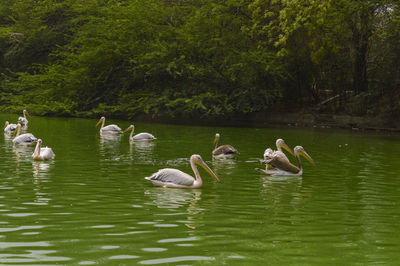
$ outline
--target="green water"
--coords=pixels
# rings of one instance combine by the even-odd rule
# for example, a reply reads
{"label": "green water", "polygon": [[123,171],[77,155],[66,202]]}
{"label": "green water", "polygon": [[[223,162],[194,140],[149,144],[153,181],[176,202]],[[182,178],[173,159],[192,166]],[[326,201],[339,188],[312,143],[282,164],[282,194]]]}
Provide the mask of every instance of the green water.
{"label": "green water", "polygon": [[[400,135],[385,133],[372,133],[326,129],[306,129],[204,127],[135,123],[137,133],[148,132],[159,138],[151,144],[129,144],[127,134],[115,139],[104,139],[99,136],[99,128],[95,127],[97,120],[85,119],[30,117],[28,131],[43,140],[43,144],[53,148],[57,158],[48,162],[33,162],[31,156],[33,148],[15,148],[9,138],[0,137],[0,264],[5,265],[93,265],[158,265],[340,265],[397,265],[400,258]],[[267,177],[255,171],[260,165],[258,161],[267,147],[274,147],[276,138],[283,138],[289,146],[302,145],[317,164],[317,168],[304,161],[304,176],[292,178]],[[202,170],[203,188],[192,190],[154,187],[144,178],[164,167],[177,168],[191,174],[188,157],[195,153],[200,154],[221,180],[219,184]],[[221,133],[221,143],[234,145],[241,152],[235,160],[211,160],[212,142],[216,132]],[[18,115],[0,114],[0,121],[16,121]],[[106,119],[106,124],[118,123],[124,130],[131,122]]]}

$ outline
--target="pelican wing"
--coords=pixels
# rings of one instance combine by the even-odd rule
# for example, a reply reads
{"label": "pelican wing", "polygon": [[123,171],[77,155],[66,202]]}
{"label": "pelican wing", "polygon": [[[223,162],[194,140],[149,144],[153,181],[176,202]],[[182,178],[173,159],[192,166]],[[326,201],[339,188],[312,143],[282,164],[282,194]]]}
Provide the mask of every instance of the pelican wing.
{"label": "pelican wing", "polygon": [[46,147],[42,148],[41,147],[40,154],[44,157],[42,158],[49,159],[53,159],[55,157],[55,153],[53,152],[52,148]]}
{"label": "pelican wing", "polygon": [[136,134],[136,135],[132,137],[132,140],[152,140],[156,139],[152,134],[143,132],[143,133]]}
{"label": "pelican wing", "polygon": [[118,126],[114,124],[111,124],[106,126],[101,129],[102,132],[114,133],[118,133],[122,132],[122,129]]}
{"label": "pelican wing", "polygon": [[15,131],[17,127],[17,125],[15,124],[9,124],[9,126],[8,124],[4,130],[5,133],[11,133]]}
{"label": "pelican wing", "polygon": [[222,145],[213,150],[212,154],[215,156],[222,155],[233,155],[239,152],[232,146],[230,145]]}
{"label": "pelican wing", "polygon": [[267,157],[265,161],[272,166],[284,171],[293,173],[295,174],[300,172],[300,170],[299,168],[283,158],[279,156],[270,156],[272,157]]}
{"label": "pelican wing", "polygon": [[282,160],[289,161],[289,160],[285,154],[281,151],[275,151],[274,153],[274,157],[278,157],[282,159]]}
{"label": "pelican wing", "polygon": [[37,142],[37,138],[35,137],[30,133],[26,133],[21,135],[20,135],[14,138],[13,141],[14,144],[24,144],[28,145],[33,144],[36,140]]}
{"label": "pelican wing", "polygon": [[194,181],[193,177],[179,170],[170,168],[163,168],[165,169],[160,169],[160,170],[149,177],[145,177],[145,179],[162,183],[172,183],[177,185],[190,186],[192,185]]}

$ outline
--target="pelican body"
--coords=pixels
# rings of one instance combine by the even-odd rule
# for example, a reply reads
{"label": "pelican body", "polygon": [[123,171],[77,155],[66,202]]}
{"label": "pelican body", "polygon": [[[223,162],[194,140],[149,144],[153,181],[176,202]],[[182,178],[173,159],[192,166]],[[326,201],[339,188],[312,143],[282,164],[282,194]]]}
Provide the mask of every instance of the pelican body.
{"label": "pelican body", "polygon": [[200,188],[202,185],[202,180],[196,165],[200,165],[214,178],[219,182],[221,182],[216,175],[207,165],[203,160],[200,155],[195,154],[190,157],[190,164],[193,171],[195,175],[195,179],[190,175],[183,172],[177,169],[169,168],[160,169],[160,170],[149,177],[144,178],[150,181],[156,186],[174,188]]}
{"label": "pelican body", "polygon": [[215,147],[215,148],[212,152],[213,157],[216,158],[231,158],[235,157],[235,155],[239,153],[233,146],[229,145],[224,145],[218,146],[219,144],[220,134],[218,133],[216,133],[214,141]]}
{"label": "pelican body", "polygon": [[44,160],[53,159],[55,158],[55,154],[51,148],[47,147],[41,147],[42,141],[41,139],[38,139],[37,142],[34,152],[31,157],[35,160]]}
{"label": "pelican body", "polygon": [[37,139],[33,134],[29,133],[27,133],[20,135],[21,124],[19,123],[18,122],[16,130],[11,134],[17,136],[12,140],[14,144],[18,145],[22,145],[29,146],[34,145],[37,140]]}
{"label": "pelican body", "polygon": [[10,124],[7,120],[5,123],[4,129],[4,133],[8,134],[12,134],[16,129],[17,128],[17,124]]}
{"label": "pelican body", "polygon": [[96,125],[97,126],[101,123],[100,133],[107,134],[118,134],[123,133],[121,128],[118,126],[114,124],[109,124],[111,125],[104,126],[105,122],[105,118],[104,116],[100,118]]}
{"label": "pelican body", "polygon": [[131,132],[129,138],[130,141],[151,141],[156,139],[152,134],[144,132],[134,135],[134,125],[130,125],[127,129],[124,130],[124,132],[131,130]]}
{"label": "pelican body", "polygon": [[[283,139],[278,139],[277,138],[276,143],[277,150],[275,151],[270,148],[267,148],[264,153],[264,159],[265,161],[267,157],[278,157],[285,161],[289,162],[289,160],[285,154],[284,152],[283,154],[282,148],[283,148],[291,154],[294,155],[294,153],[290,147],[285,143]],[[274,167],[270,164],[266,164],[266,169],[270,169]]]}
{"label": "pelican body", "polygon": [[27,115],[29,116],[29,112],[28,114],[27,110],[23,110],[23,116],[22,116],[18,118],[18,122],[22,124],[20,125],[27,126],[28,124]]}
{"label": "pelican body", "polygon": [[271,157],[267,156],[264,163],[271,164],[275,169],[267,169],[265,170],[261,169],[257,169],[262,172],[269,175],[276,176],[301,176],[303,172],[302,164],[300,159],[300,155],[304,157],[311,163],[315,166],[313,159],[308,155],[302,146],[296,146],[294,149],[294,156],[297,158],[298,166],[293,165],[293,164],[279,156],[272,155]]}

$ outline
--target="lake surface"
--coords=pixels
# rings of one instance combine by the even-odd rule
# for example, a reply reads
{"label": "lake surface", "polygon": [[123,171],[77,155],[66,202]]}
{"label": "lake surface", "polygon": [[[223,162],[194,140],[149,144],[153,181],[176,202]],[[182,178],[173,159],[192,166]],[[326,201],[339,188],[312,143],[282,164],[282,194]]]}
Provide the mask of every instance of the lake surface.
{"label": "lake surface", "polygon": [[[34,162],[31,157],[34,147],[24,148],[13,146],[10,138],[0,137],[0,265],[93,265],[310,265],[397,265],[400,259],[400,134],[391,133],[363,132],[328,129],[256,128],[204,127],[135,123],[136,132],[150,132],[159,139],[151,143],[129,143],[128,134],[112,139],[100,137],[96,119],[88,119],[30,117],[27,131],[42,139],[45,146],[52,147],[56,155],[55,161]],[[253,169],[261,167],[259,160],[267,147],[275,147],[276,138],[283,138],[290,147],[302,145],[316,163],[316,168],[303,159],[304,172],[302,177],[268,177]],[[203,184],[202,189],[176,189],[155,187],[143,178],[165,167],[176,168],[193,175],[188,158],[195,153],[200,154],[221,180],[219,184],[200,168]],[[211,156],[215,132],[221,133],[221,143],[234,145],[241,152],[235,160],[213,160]],[[132,122],[106,119],[106,124],[115,123],[125,130]],[[0,114],[0,121],[17,121],[18,114]]]}

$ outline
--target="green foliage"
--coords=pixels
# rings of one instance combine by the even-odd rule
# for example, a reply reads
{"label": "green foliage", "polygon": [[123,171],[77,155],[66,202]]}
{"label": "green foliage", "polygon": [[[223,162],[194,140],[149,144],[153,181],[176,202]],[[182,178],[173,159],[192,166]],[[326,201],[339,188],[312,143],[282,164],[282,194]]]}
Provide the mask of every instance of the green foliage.
{"label": "green foliage", "polygon": [[[400,74],[396,64],[400,58],[399,3],[389,0],[347,1],[275,0],[231,0],[217,1],[209,0],[189,1],[129,0],[88,0],[84,1],[70,0],[59,1],[47,0],[5,0],[0,3],[0,110],[12,112],[27,108],[33,113],[44,115],[89,116],[109,115],[124,118],[132,118],[139,115],[181,117],[208,117],[244,115],[267,110],[277,103],[296,106],[315,104],[321,101],[325,90],[337,93],[363,87],[362,92],[346,110],[351,113],[366,113],[360,106],[384,101],[386,94],[397,95]],[[374,112],[397,112],[399,103],[391,103],[391,109],[368,108]],[[383,101],[371,101],[378,97]]]}

